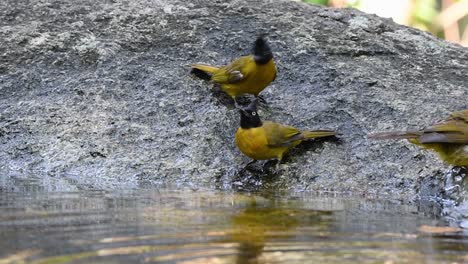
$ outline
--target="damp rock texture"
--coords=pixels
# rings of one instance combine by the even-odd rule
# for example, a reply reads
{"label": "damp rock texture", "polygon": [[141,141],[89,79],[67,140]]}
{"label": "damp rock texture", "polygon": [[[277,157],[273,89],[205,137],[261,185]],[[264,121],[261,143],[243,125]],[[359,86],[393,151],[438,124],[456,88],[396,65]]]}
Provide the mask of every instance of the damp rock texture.
{"label": "damp rock texture", "polygon": [[[427,194],[437,196],[444,190],[445,174],[450,168],[434,155],[404,141],[370,142],[365,135],[370,132],[424,127],[447,116],[452,111],[468,108],[468,49],[436,38],[427,33],[399,25],[389,20],[350,9],[332,9],[290,1],[271,0],[255,1],[195,1],[120,0],[116,1],[68,0],[5,0],[0,2],[0,187],[5,190],[36,188],[45,190],[124,189],[163,184],[191,186],[210,186],[222,189],[260,187],[277,187],[287,189],[388,195],[397,199],[413,199]],[[269,106],[260,109],[261,118],[309,129],[336,129],[341,135],[339,140],[323,140],[302,144],[292,151],[278,168],[261,162],[248,169],[243,168],[250,160],[239,152],[234,143],[234,135],[239,123],[239,115],[231,100],[210,83],[191,77],[189,65],[193,63],[224,64],[239,56],[250,53],[252,43],[258,34],[266,34],[279,70],[277,78],[262,94]]]}

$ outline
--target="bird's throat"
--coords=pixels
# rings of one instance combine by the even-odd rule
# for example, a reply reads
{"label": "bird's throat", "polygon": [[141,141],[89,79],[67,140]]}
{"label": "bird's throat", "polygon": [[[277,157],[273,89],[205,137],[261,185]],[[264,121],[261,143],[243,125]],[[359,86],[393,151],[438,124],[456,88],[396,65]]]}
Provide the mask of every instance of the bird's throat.
{"label": "bird's throat", "polygon": [[273,57],[272,53],[267,53],[269,54],[254,55],[254,59],[255,63],[262,65],[267,64]]}
{"label": "bird's throat", "polygon": [[241,113],[241,119],[240,124],[241,128],[246,129],[260,127],[263,125],[258,115],[254,116],[250,116],[245,114],[246,113]]}

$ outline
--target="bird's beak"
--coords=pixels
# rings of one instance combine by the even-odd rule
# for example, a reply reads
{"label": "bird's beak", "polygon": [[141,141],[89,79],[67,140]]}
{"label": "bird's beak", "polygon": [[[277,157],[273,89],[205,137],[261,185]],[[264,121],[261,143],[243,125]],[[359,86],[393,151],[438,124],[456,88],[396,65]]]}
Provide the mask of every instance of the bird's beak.
{"label": "bird's beak", "polygon": [[251,115],[247,112],[247,111],[243,109],[239,109],[241,114],[242,115],[247,117]]}
{"label": "bird's beak", "polygon": [[250,114],[246,111],[247,109],[253,112],[256,112],[257,110],[257,108],[258,98],[254,98],[256,99],[252,100],[250,104],[246,107],[244,107],[236,105],[236,108],[243,114],[248,116]]}
{"label": "bird's beak", "polygon": [[253,111],[257,111],[258,98],[255,98],[255,100],[254,98],[248,106],[247,109],[249,109]]}

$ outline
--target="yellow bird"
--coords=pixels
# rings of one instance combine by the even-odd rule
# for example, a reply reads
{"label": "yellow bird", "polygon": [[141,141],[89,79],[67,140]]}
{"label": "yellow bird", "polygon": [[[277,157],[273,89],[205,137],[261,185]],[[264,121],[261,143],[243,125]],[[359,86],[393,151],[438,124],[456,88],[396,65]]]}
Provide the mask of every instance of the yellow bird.
{"label": "yellow bird", "polygon": [[266,41],[261,36],[256,39],[253,50],[253,55],[244,56],[237,59],[225,66],[219,67],[201,64],[196,64],[192,65],[191,73],[200,78],[206,80],[210,80],[215,83],[220,84],[222,90],[225,92],[235,100],[237,96],[245,94],[252,94],[257,97],[276,77],[277,71],[272,52]]}
{"label": "yellow bird", "polygon": [[246,108],[240,108],[240,112],[241,116],[240,125],[236,133],[235,140],[240,151],[254,160],[248,164],[250,164],[258,160],[262,160],[277,159],[279,164],[286,153],[292,148],[296,146],[305,140],[323,137],[336,136],[335,131],[329,130],[301,131],[294,127],[268,121],[262,122],[258,115],[256,106],[257,98]]}
{"label": "yellow bird", "polygon": [[450,117],[427,128],[419,130],[415,130],[392,132],[387,132],[370,134],[368,138],[375,139],[407,139],[408,141],[421,147],[435,151],[440,157],[443,160],[451,165],[464,167],[468,166],[468,110],[453,112]]}

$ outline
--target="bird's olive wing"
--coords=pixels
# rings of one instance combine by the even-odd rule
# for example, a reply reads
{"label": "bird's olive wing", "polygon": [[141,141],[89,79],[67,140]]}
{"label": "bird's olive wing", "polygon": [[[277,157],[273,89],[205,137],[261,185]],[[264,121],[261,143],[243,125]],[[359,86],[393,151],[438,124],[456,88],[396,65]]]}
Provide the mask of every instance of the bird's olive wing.
{"label": "bird's olive wing", "polygon": [[273,122],[265,121],[263,124],[266,134],[268,146],[273,147],[288,147],[292,146],[295,141],[303,139],[303,136],[299,130],[293,127],[279,124]]}
{"label": "bird's olive wing", "polygon": [[240,58],[221,68],[220,70],[213,74],[211,78],[214,82],[227,84],[236,83],[243,80],[247,75],[249,71],[250,63],[256,64],[249,56],[245,56]]}
{"label": "bird's olive wing", "polygon": [[468,109],[466,110],[453,112],[451,115],[451,118],[458,120],[465,121],[463,122],[468,123]]}
{"label": "bird's olive wing", "polygon": [[451,117],[432,126],[423,130],[424,134],[419,138],[419,141],[424,144],[431,143],[453,143],[468,144],[468,110],[457,112],[452,113]]}

